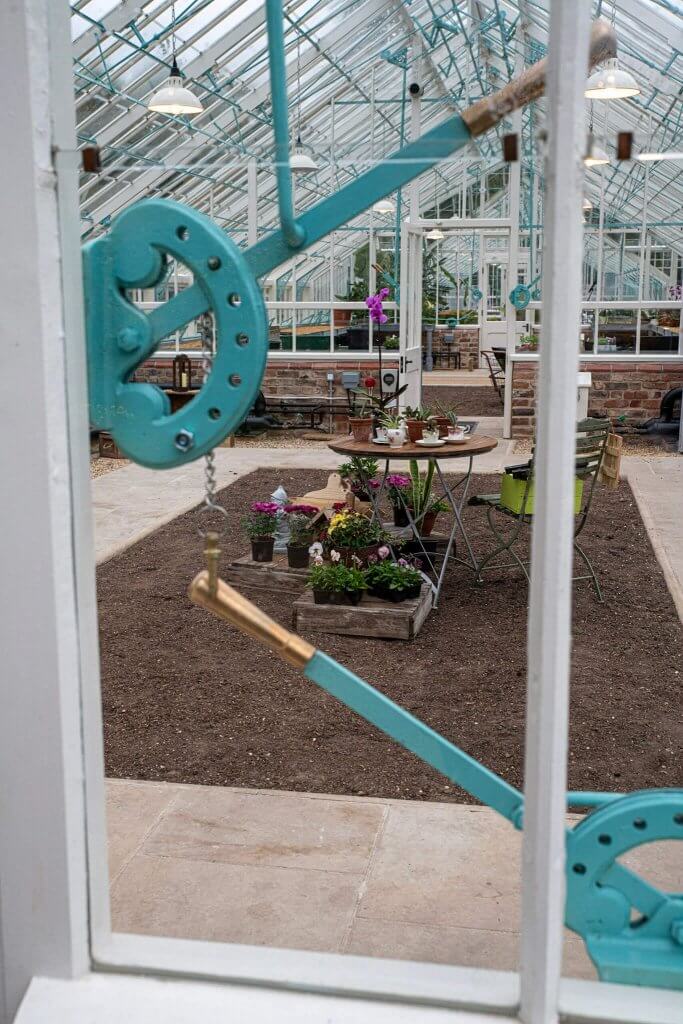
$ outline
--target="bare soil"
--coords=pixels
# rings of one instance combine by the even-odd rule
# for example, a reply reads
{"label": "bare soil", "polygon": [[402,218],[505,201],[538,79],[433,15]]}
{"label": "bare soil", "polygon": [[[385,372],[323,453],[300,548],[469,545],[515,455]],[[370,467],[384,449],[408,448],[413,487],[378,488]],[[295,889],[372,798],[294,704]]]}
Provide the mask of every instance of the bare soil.
{"label": "bare soil", "polygon": [[477,416],[503,416],[503,407],[493,386],[471,387],[449,387],[432,385],[423,387],[423,400],[426,405],[431,406],[439,405],[445,408],[453,409],[460,417]]}
{"label": "bare soil", "polygon": [[[185,590],[202,563],[198,513],[192,510],[100,567],[98,579],[107,775],[114,777],[431,800],[470,800],[461,791],[253,641],[189,603]],[[683,665],[680,624],[629,487],[623,482],[617,492],[599,491],[582,539],[598,570],[607,601],[599,605],[588,583],[575,583],[569,777],[571,789],[613,790],[682,785],[681,681]],[[451,572],[442,607],[430,615],[421,634],[412,643],[317,635],[314,642],[518,787],[523,783],[527,585],[518,573],[494,574],[478,587],[463,568]],[[294,495],[324,485],[326,472],[261,470],[239,481],[221,493],[229,514],[224,537],[224,560],[247,551],[239,520],[250,500],[269,495],[280,482]],[[468,508],[465,521],[476,552],[490,550],[491,540],[482,509]],[[291,624],[291,598],[258,594],[257,603],[283,624]],[[473,477],[473,492],[491,492],[495,478]]]}

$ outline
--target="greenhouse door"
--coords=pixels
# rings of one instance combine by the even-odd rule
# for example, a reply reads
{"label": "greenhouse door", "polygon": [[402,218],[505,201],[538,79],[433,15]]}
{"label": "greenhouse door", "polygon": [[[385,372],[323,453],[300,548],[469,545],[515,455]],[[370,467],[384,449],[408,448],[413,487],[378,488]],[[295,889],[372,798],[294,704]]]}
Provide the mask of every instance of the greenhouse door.
{"label": "greenhouse door", "polygon": [[420,405],[422,389],[422,232],[411,227],[408,221],[402,223],[399,301],[400,335],[400,358],[399,365],[400,385],[408,385],[406,392],[401,397],[400,402],[401,408]]}
{"label": "greenhouse door", "polygon": [[482,235],[480,281],[483,294],[482,306],[480,351],[507,347],[507,334],[506,305],[509,250],[509,234],[505,233],[487,234]]}

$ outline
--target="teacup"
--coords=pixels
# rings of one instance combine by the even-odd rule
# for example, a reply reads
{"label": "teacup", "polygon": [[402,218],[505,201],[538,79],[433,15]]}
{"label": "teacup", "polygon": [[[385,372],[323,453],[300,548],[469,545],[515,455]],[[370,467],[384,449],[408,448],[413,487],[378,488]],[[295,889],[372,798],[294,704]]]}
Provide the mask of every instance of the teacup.
{"label": "teacup", "polygon": [[387,428],[385,427],[378,426],[376,430],[376,435],[379,440],[386,441],[387,439]]}
{"label": "teacup", "polygon": [[439,439],[439,434],[438,429],[434,430],[423,430],[423,440],[429,443],[436,443]]}
{"label": "teacup", "polygon": [[448,437],[453,440],[463,440],[465,437],[465,431],[460,427],[457,426],[453,427],[448,427]]}

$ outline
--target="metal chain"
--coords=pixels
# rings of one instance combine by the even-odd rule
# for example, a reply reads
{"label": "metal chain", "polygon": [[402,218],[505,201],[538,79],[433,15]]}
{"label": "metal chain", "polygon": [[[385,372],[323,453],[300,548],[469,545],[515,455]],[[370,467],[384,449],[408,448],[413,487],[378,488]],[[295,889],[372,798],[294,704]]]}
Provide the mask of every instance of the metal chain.
{"label": "metal chain", "polygon": [[[228,515],[227,510],[216,501],[216,477],[215,450],[211,449],[205,456],[204,485],[204,512],[219,512],[227,521]],[[202,384],[205,384],[211,372],[213,364],[213,357],[209,340],[210,332],[204,329],[201,323],[199,329],[202,342]],[[203,538],[206,534],[200,528],[199,533]]]}

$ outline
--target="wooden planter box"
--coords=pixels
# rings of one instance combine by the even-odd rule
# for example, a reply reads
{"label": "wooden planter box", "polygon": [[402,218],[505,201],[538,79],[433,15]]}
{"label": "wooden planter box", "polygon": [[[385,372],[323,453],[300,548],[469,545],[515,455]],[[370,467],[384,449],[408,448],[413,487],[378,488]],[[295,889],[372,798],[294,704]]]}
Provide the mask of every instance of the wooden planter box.
{"label": "wooden planter box", "polygon": [[388,639],[411,640],[418,634],[432,607],[432,589],[425,583],[418,598],[395,604],[365,595],[357,607],[347,606],[315,605],[310,589],[294,603],[293,628],[297,631],[319,631],[333,634]]}
{"label": "wooden planter box", "polygon": [[309,569],[291,569],[287,563],[287,554],[275,552],[271,563],[259,563],[252,561],[250,554],[232,561],[224,574],[226,582],[240,590],[245,588],[299,596],[305,587]]}

